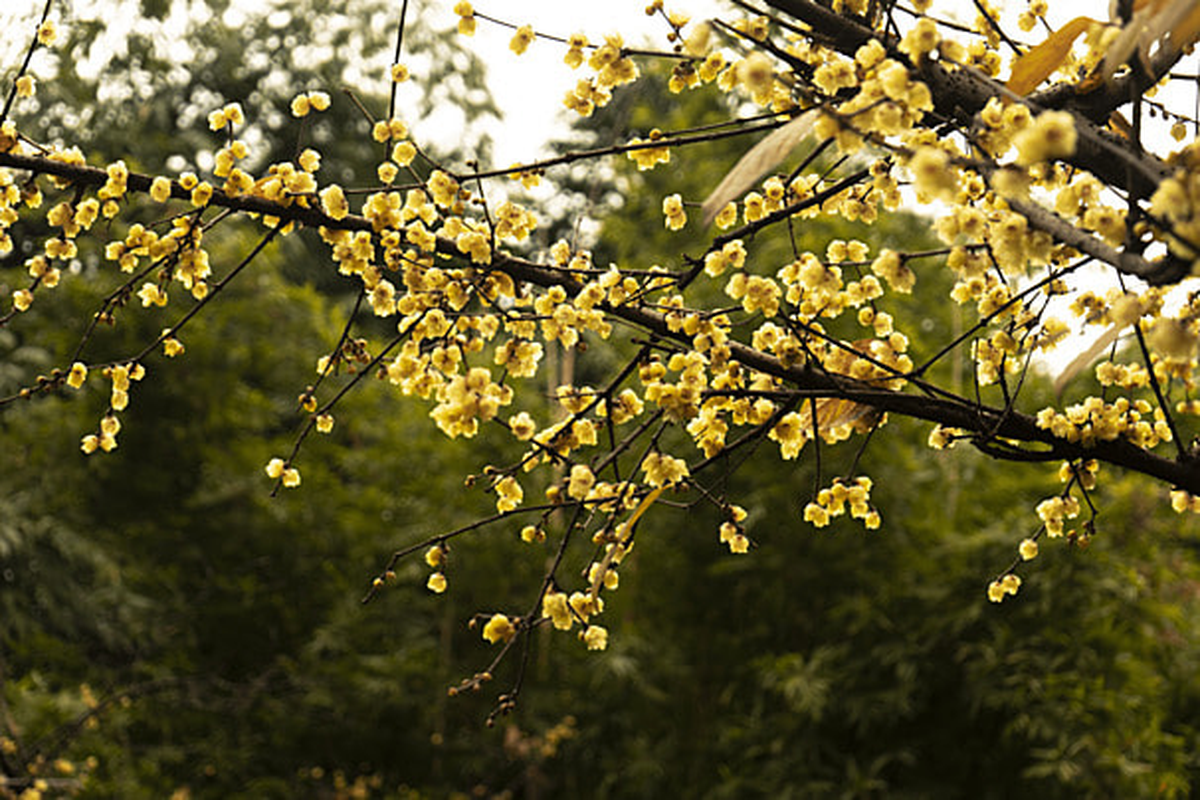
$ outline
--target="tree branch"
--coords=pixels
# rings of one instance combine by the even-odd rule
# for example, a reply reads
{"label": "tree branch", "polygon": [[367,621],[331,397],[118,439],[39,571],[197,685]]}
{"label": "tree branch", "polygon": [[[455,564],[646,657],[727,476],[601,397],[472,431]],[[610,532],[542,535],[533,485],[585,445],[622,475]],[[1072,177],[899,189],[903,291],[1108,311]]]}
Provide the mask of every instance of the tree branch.
{"label": "tree branch", "polygon": [[[1123,440],[1100,442],[1088,447],[1066,441],[1037,426],[1034,418],[1009,409],[992,407],[947,394],[935,397],[882,388],[872,383],[803,367],[788,366],[776,358],[739,342],[728,342],[733,358],[747,367],[773,377],[809,396],[842,398],[889,412],[963,429],[987,439],[1000,438],[1045,445],[1054,459],[1093,458],[1151,476],[1200,496],[1200,470],[1195,460],[1171,461]],[[373,231],[371,221],[353,214],[337,221],[318,209],[298,204],[284,205],[255,197],[226,195],[214,191],[210,205],[289,220],[313,227]],[[514,279],[545,288],[560,287],[570,296],[575,296],[583,286],[570,274],[496,251],[487,268],[505,273]],[[55,175],[82,185],[101,185],[107,181],[107,173],[97,168],[67,164],[42,157],[0,153],[0,165]],[[619,319],[663,339],[691,348],[691,337],[681,331],[672,331],[662,313],[635,306],[600,304],[607,316]],[[436,251],[445,257],[462,258],[455,242],[439,236]],[[127,186],[133,191],[149,191],[150,176],[130,173]],[[171,196],[190,199],[190,194],[174,183]]]}

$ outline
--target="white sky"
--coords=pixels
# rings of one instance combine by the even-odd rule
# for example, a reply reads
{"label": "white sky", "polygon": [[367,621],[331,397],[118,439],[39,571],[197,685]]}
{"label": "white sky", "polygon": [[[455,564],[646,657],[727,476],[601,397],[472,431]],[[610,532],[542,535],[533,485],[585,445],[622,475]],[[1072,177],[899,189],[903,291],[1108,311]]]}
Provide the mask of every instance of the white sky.
{"label": "white sky", "polygon": [[[508,47],[514,31],[480,19],[475,36],[463,42],[480,55],[487,65],[494,102],[505,114],[503,124],[492,132],[496,145],[496,163],[501,166],[533,160],[548,153],[540,147],[554,137],[555,127],[565,131],[571,114],[562,105],[563,96],[588,74],[586,66],[573,71],[562,62],[566,47],[554,41],[536,40],[522,56],[515,55]],[[644,12],[648,0],[474,0],[476,12],[519,25],[532,24],[536,31],[565,38],[573,33],[582,32],[593,42],[602,42],[606,34],[621,32],[627,45],[670,49],[665,38],[670,29],[661,16],[648,17]],[[666,8],[690,14],[694,23],[729,9],[729,4],[711,0],[680,0],[668,3]],[[456,0],[441,0],[448,25],[457,19],[452,10]]]}
{"label": "white sky", "polygon": [[[561,103],[564,94],[586,73],[586,67],[574,72],[561,62],[564,48],[555,42],[536,41],[523,56],[516,56],[507,48],[513,31],[481,20],[474,38],[466,43],[483,57],[489,68],[491,90],[498,106],[506,113],[504,123],[493,133],[497,146],[497,163],[504,166],[516,161],[532,161],[541,153],[538,146],[552,137],[555,122],[568,120]],[[562,36],[583,31],[592,42],[602,41],[604,34],[621,31],[631,47],[653,42],[660,50],[669,47],[665,40],[668,27],[660,16],[647,17],[644,12],[648,0],[473,0],[476,11],[516,24],[532,24],[537,31]],[[711,0],[667,0],[666,9],[689,14],[694,22],[719,15],[729,20],[736,10],[731,3]],[[1051,3],[1050,23],[1057,26],[1079,13],[1107,20],[1107,3],[1100,0],[1083,3]],[[972,0],[935,0],[932,11],[937,17],[969,25],[977,14]],[[1001,0],[1003,28],[1025,43],[1036,43],[1046,36],[1042,30],[1021,34],[1015,23],[1016,15],[1028,6],[1023,0]],[[452,12],[456,0],[439,0],[448,26],[458,18]],[[1148,134],[1162,133],[1166,127],[1147,119]],[[1181,62],[1181,71],[1195,71],[1195,57]]]}

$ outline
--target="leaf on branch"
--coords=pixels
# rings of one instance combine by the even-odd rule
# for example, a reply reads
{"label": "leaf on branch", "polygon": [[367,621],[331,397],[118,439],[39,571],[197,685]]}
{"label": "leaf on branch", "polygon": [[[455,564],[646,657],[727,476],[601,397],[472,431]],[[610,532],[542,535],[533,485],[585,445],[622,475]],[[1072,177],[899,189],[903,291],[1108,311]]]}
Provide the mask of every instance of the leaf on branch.
{"label": "leaf on branch", "polygon": [[816,110],[808,110],[772,132],[744,154],[708,197],[702,207],[703,224],[708,227],[724,205],[741,195],[766,173],[783,161],[800,142],[808,136],[814,126],[817,114]]}
{"label": "leaf on branch", "polygon": [[1114,325],[1109,328],[1089,347],[1077,355],[1054,380],[1054,388],[1056,396],[1060,398],[1067,384],[1115,342],[1124,328]]}
{"label": "leaf on branch", "polygon": [[1009,90],[1018,95],[1026,95],[1038,86],[1052,73],[1065,62],[1077,38],[1093,24],[1100,24],[1096,20],[1082,16],[1071,20],[1054,32],[1044,41],[1019,57],[1014,61],[1011,75],[1006,85]]}
{"label": "leaf on branch", "polygon": [[1195,43],[1200,37],[1200,5],[1194,5],[1190,12],[1171,32],[1171,44],[1177,50],[1183,50]]}
{"label": "leaf on branch", "polygon": [[[872,406],[841,398],[830,397],[816,399],[816,429],[828,443],[833,444],[845,437],[841,435],[839,429],[852,425],[861,420],[865,420],[865,428],[874,428],[882,418],[882,412]],[[812,414],[813,401],[805,401],[799,410],[799,427],[808,437],[814,429]]]}
{"label": "leaf on branch", "polygon": [[[665,491],[668,487],[664,485],[653,490],[642,500],[628,520],[622,526],[626,533],[626,538],[620,543],[624,546],[631,540],[634,526],[641,517]],[[610,547],[595,573],[589,590],[590,596],[594,599],[598,596],[609,567],[619,551],[617,547]]]}

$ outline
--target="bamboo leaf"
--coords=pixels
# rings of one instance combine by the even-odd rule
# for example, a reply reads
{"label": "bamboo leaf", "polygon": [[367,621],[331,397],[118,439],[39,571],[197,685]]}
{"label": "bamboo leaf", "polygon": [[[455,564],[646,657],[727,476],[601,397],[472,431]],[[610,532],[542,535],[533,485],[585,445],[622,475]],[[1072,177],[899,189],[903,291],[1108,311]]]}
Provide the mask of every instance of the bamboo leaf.
{"label": "bamboo leaf", "polygon": [[810,134],[817,114],[811,110],[794,118],[768,135],[748,151],[726,175],[705,201],[702,208],[703,223],[707,227],[723,207],[729,202],[737,198],[766,173],[782,162],[801,141]]}
{"label": "bamboo leaf", "polygon": [[1115,342],[1123,329],[1114,325],[1106,330],[1093,344],[1074,358],[1055,379],[1054,388],[1056,396],[1060,397],[1067,384]]}

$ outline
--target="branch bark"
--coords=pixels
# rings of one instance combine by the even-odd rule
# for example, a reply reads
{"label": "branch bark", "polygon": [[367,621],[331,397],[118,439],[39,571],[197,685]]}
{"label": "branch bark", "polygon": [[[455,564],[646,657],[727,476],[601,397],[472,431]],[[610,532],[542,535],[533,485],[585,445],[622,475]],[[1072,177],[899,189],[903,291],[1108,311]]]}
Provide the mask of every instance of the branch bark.
{"label": "branch bark", "polygon": [[[1153,85],[1153,75],[1164,75],[1181,56],[1177,53],[1156,54],[1151,76],[1134,71],[1082,93],[1075,84],[1060,84],[1023,99],[1035,112],[1050,108],[1070,111],[1075,115],[1078,142],[1075,153],[1063,162],[1092,173],[1110,186],[1126,190],[1136,199],[1149,197],[1172,170],[1162,159],[1133,147],[1105,127],[1112,112],[1128,101],[1131,92]],[[975,123],[975,117],[992,97],[1005,94],[1004,86],[972,69],[948,67],[926,58],[913,67],[916,77],[929,87],[936,114],[960,130],[969,131]],[[769,6],[813,27],[815,39],[850,57],[857,49],[874,37],[880,39],[892,58],[912,64],[897,48],[897,41],[809,0],[763,0]],[[1123,257],[1105,260],[1117,269],[1160,284],[1178,278],[1176,265],[1167,263],[1153,268],[1153,261],[1135,265]]]}
{"label": "branch bark", "polygon": [[[923,394],[882,388],[874,384],[806,367],[789,366],[774,357],[739,342],[729,342],[733,358],[746,367],[779,379],[783,384],[807,396],[842,398],[890,412],[966,430],[976,435],[983,447],[999,438],[1044,446],[1038,458],[1059,459],[1092,458],[1150,476],[1200,496],[1200,463],[1194,459],[1170,460],[1123,440],[1102,441],[1088,447],[1062,439],[1039,427],[1034,418],[1011,409],[989,406],[946,393],[928,392]],[[371,221],[353,214],[337,221],[316,208],[297,204],[283,205],[260,198],[244,196],[229,197],[218,191],[212,195],[211,205],[291,221],[311,227],[373,231]],[[581,288],[574,275],[496,251],[486,269],[502,272],[517,280],[545,288],[559,286],[573,297]],[[43,157],[0,153],[0,166],[21,169],[36,174],[51,174],[80,185],[99,186],[107,182],[107,173],[99,168],[68,164]],[[680,331],[672,331],[663,313],[636,306],[601,304],[606,315],[690,349],[691,337]],[[148,192],[151,180],[148,175],[130,173],[127,184],[130,190]],[[462,258],[454,241],[440,236],[436,242],[439,255]],[[187,200],[191,194],[175,183],[171,196]],[[987,447],[986,451],[996,456],[997,450]]]}

